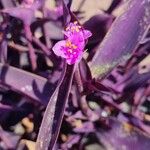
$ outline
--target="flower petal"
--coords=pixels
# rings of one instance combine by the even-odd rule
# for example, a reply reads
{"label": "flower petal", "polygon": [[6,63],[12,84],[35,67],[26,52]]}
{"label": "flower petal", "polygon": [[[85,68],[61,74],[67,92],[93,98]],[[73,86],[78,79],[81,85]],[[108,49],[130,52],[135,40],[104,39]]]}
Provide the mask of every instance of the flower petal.
{"label": "flower petal", "polygon": [[60,57],[66,58],[66,54],[65,56],[63,49],[65,47],[66,41],[64,40],[57,42],[52,49],[57,56],[62,56]]}
{"label": "flower petal", "polygon": [[84,34],[84,38],[87,39],[92,36],[92,33],[88,30],[83,30]]}

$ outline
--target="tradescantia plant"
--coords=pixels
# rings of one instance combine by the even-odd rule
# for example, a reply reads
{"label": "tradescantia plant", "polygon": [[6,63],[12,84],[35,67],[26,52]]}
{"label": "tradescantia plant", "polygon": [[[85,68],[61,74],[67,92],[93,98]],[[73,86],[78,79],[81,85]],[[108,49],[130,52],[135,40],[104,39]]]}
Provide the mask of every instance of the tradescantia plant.
{"label": "tradescantia plant", "polygon": [[[112,0],[108,5],[107,9],[101,9],[101,13],[92,15],[88,19],[86,12],[82,12],[82,6],[85,7],[88,2],[83,0],[79,5],[78,10],[73,10],[74,5],[74,1],[70,0],[15,0],[0,0],[1,11],[0,40],[0,125],[0,149],[22,149],[51,150],[55,149],[70,150],[88,150],[92,149],[105,150],[147,150],[150,146],[150,105],[149,101],[150,91],[150,37],[150,0],[136,0],[122,1]],[[55,8],[50,8],[49,5],[55,2]],[[103,2],[97,1],[101,7]],[[114,14],[120,10],[119,15]],[[93,0],[92,5],[96,2]]]}

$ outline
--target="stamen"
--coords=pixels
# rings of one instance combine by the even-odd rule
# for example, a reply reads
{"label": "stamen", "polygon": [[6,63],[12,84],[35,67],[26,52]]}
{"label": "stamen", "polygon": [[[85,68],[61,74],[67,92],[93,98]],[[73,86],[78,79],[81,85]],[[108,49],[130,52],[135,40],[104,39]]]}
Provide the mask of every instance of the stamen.
{"label": "stamen", "polygon": [[73,50],[74,49],[77,49],[77,46],[76,45],[72,45]]}
{"label": "stamen", "polygon": [[67,40],[69,41],[66,41],[66,47],[70,47],[72,45],[71,41]]}
{"label": "stamen", "polygon": [[74,23],[75,25],[79,23],[77,22],[76,20]]}
{"label": "stamen", "polygon": [[[55,50],[57,55],[59,50],[62,54],[63,53],[62,57],[66,58],[67,63],[69,64],[73,64],[77,62],[81,59],[82,52],[84,49],[85,44],[84,39],[88,39],[89,37],[88,35],[84,34],[84,31],[88,31],[86,30],[85,30],[79,25],[77,21],[69,23],[67,27],[65,29],[64,33],[66,36],[65,45],[63,40],[63,42],[59,42],[55,45],[53,50],[54,50],[55,53]],[[84,40],[79,40],[82,39]],[[60,56],[59,54],[58,56]]]}
{"label": "stamen", "polygon": [[75,28],[76,32],[79,32],[79,28],[77,27]]}
{"label": "stamen", "polygon": [[73,25],[73,27],[71,27],[71,30],[74,31],[76,29]]}

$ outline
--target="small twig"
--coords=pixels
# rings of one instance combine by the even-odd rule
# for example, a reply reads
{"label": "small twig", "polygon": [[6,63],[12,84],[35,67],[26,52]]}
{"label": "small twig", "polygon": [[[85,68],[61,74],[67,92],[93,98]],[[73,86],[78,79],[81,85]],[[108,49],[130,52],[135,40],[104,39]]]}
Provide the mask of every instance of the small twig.
{"label": "small twig", "polygon": [[75,78],[77,85],[76,83],[77,89],[78,90],[80,97],[79,95],[80,101],[79,99],[79,104],[81,108],[83,113],[91,120],[95,120],[99,118],[98,117],[96,113],[93,113],[95,112],[91,110],[88,105],[86,99],[86,97],[82,95],[83,91],[83,86],[80,75],[79,68],[77,65],[75,72]]}
{"label": "small twig", "polygon": [[38,45],[44,53],[48,56],[50,55],[50,50],[37,38],[33,36],[32,35],[32,40],[36,45],[37,43],[37,47]]}
{"label": "small twig", "polygon": [[29,49],[29,55],[31,62],[33,72],[35,69],[36,71],[37,65],[36,60],[36,56],[34,50],[34,49],[31,43],[29,41],[28,45]]}
{"label": "small twig", "polygon": [[[49,38],[49,36],[47,30],[47,24],[46,22],[43,26],[43,28],[42,28],[45,39],[46,45],[49,49],[50,48],[52,47],[52,44]],[[47,18],[47,14],[45,8],[45,0],[43,3],[42,11],[44,19],[45,18]]]}
{"label": "small twig", "polygon": [[30,26],[26,24],[24,25],[25,35],[28,41],[27,45],[28,44],[29,51],[29,55],[32,67],[32,70],[36,70],[37,67],[36,58],[35,52],[33,47],[31,43],[32,39],[32,32],[31,34]]}
{"label": "small twig", "polygon": [[7,17],[4,13],[3,15],[2,13],[3,21],[1,24],[1,30],[2,30],[0,34],[0,61],[4,63],[7,63],[7,52],[8,54],[7,43],[6,37],[8,30],[7,31],[8,26],[7,28],[8,24],[8,15]]}
{"label": "small twig", "polygon": [[6,145],[8,149],[12,149],[13,147],[13,146],[11,142],[7,136],[6,137],[5,130],[4,132],[1,126],[0,127],[0,138]]}
{"label": "small twig", "polygon": [[0,109],[3,110],[9,110],[7,111],[12,110],[12,107],[8,105],[3,105],[5,104],[0,103]]}
{"label": "small twig", "polygon": [[[19,51],[20,52],[28,52],[29,50],[29,48],[28,47],[17,44],[12,41],[10,41],[9,43],[8,41],[8,46],[14,49],[15,50]],[[44,55],[45,54],[41,51],[37,49],[35,49],[35,53]]]}
{"label": "small twig", "polygon": [[8,46],[17,50],[20,52],[28,52],[28,47],[23,46],[15,43],[13,41],[9,41],[11,42],[8,42]]}

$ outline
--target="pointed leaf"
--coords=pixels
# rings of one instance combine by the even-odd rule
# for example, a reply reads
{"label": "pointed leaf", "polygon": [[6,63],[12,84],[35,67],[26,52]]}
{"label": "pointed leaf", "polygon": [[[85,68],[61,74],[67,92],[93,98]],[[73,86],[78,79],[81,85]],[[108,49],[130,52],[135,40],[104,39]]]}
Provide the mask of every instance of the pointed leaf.
{"label": "pointed leaf", "polygon": [[107,34],[103,41],[99,47],[91,63],[90,67],[92,71],[93,76],[98,78],[104,74],[105,74],[120,62],[128,59],[136,46],[137,46],[150,22],[150,17],[147,15],[149,11],[150,5],[150,1],[148,0],[134,0],[128,2],[123,14],[115,20],[111,28]]}

